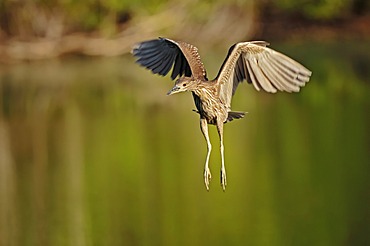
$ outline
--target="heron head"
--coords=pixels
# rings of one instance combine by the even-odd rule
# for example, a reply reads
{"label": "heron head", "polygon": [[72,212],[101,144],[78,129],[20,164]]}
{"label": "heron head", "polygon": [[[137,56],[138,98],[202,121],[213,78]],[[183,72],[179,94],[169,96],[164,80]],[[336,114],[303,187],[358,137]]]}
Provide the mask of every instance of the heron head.
{"label": "heron head", "polygon": [[166,94],[169,95],[170,95],[181,92],[190,91],[194,89],[196,85],[196,80],[195,80],[191,77],[180,77],[175,83],[174,87]]}

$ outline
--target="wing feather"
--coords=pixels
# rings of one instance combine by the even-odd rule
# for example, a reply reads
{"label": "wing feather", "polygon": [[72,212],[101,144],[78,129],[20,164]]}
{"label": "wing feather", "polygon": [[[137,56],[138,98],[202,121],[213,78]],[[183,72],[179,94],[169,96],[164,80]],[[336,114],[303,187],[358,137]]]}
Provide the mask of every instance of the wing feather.
{"label": "wing feather", "polygon": [[177,41],[169,40],[174,43],[178,45],[178,46],[181,50],[189,65],[184,70],[185,76],[189,76],[193,75],[195,77],[193,78],[201,79],[205,79],[206,77],[206,71],[199,55],[197,47],[194,46],[190,44],[181,41]]}
{"label": "wing feather", "polygon": [[161,58],[157,57],[159,56],[154,56],[152,57],[144,58],[140,58],[136,61],[139,63],[144,66],[148,67],[152,67],[156,64],[161,62]]}
{"label": "wing feather", "polygon": [[268,92],[275,93],[276,91],[276,90],[272,85],[269,80],[265,77],[260,68],[258,64],[258,63],[257,59],[253,58],[249,60],[251,61],[250,62],[252,70],[254,73],[257,80],[263,89]]}
{"label": "wing feather", "polygon": [[173,71],[172,69],[171,79],[174,80],[179,74],[180,78],[182,74],[181,75],[182,63],[181,54],[176,54],[176,56]]}
{"label": "wing feather", "polygon": [[168,56],[168,51],[164,51],[161,55],[161,56],[157,58],[157,62],[156,64],[152,66],[152,69],[153,73],[160,74],[161,66],[164,64],[169,63],[167,59],[166,58],[167,54]]}
{"label": "wing feather", "polygon": [[266,75],[266,77],[273,78],[275,78],[275,84],[278,90],[282,91],[284,90],[288,92],[298,92],[299,90],[299,86],[296,86],[290,83],[285,83],[284,80],[279,73],[275,70],[271,68],[270,64],[265,61],[267,60],[261,60],[259,64],[260,64],[262,71],[264,71]]}
{"label": "wing feather", "polygon": [[169,65],[171,66],[172,64],[169,62],[166,61],[173,60],[172,57],[172,52],[170,52],[167,50],[164,54],[164,56],[163,56],[161,64],[155,69],[152,70],[154,71],[152,72],[157,73],[161,75],[165,75],[169,72],[167,70],[167,73],[164,73],[166,67]]}
{"label": "wing feather", "polygon": [[304,86],[305,84],[305,82],[298,80],[296,80],[297,76],[293,73],[292,73],[284,67],[278,62],[274,60],[271,60],[270,64],[272,69],[274,69],[276,72],[277,73],[283,77],[286,84],[290,83],[299,87],[300,86]]}
{"label": "wing feather", "polygon": [[257,91],[260,91],[260,85],[256,78],[256,75],[255,77],[254,72],[250,63],[252,62],[248,60],[247,63],[247,67],[249,72],[250,78],[252,82],[252,83]]}
{"label": "wing feather", "polygon": [[[161,75],[165,76],[170,71],[172,66],[174,66],[170,63],[167,63],[162,70],[162,71]],[[168,58],[170,60],[174,60],[174,58],[175,54],[171,53],[170,54]]]}
{"label": "wing feather", "polygon": [[231,99],[234,94],[238,84],[246,80],[253,85],[258,92],[261,88],[267,92],[274,93],[278,91],[297,92],[309,81],[312,72],[296,61],[283,54],[266,47],[269,43],[262,41],[255,41],[253,42],[244,42],[238,43],[230,47],[228,54],[216,78],[219,86],[219,95],[222,101],[230,107],[231,103]]}
{"label": "wing feather", "polygon": [[278,72],[279,72],[286,78],[287,82],[295,84],[299,86],[304,86],[305,82],[297,80],[296,82],[296,78],[298,78],[299,73],[295,71],[293,71],[287,67],[282,63],[279,61],[275,59],[271,59],[271,66],[278,70]]}
{"label": "wing feather", "polygon": [[154,73],[164,76],[168,74],[172,67],[171,79],[173,80],[183,75],[188,76],[193,76],[196,78],[206,80],[206,71],[198,53],[198,51],[196,47],[181,41],[176,41],[164,38],[151,40],[142,42],[135,45],[132,51],[133,55],[138,58],[136,62],[150,70]]}

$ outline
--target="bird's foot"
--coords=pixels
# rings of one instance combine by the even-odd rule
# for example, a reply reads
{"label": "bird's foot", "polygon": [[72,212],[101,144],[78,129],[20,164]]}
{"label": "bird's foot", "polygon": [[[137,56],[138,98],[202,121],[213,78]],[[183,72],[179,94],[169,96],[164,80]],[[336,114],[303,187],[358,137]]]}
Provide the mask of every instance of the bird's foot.
{"label": "bird's foot", "polygon": [[225,168],[221,168],[220,176],[220,180],[223,191],[225,191],[227,183],[226,178],[226,172]]}
{"label": "bird's foot", "polygon": [[204,180],[206,187],[207,191],[209,190],[209,186],[211,178],[211,173],[209,168],[207,168],[209,167],[205,168],[204,173]]}

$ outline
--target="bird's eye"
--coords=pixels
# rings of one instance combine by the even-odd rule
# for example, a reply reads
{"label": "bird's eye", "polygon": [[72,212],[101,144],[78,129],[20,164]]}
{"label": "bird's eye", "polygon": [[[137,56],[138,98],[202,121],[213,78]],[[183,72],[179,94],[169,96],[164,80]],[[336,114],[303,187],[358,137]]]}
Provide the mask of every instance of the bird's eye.
{"label": "bird's eye", "polygon": [[186,86],[186,83],[183,83],[183,86]]}

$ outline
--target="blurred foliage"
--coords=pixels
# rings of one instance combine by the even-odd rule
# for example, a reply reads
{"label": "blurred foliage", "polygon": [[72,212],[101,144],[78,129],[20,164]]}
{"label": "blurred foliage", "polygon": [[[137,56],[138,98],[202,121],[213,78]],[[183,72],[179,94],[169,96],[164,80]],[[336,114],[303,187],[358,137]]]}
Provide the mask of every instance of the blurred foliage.
{"label": "blurred foliage", "polygon": [[278,0],[274,1],[268,1],[275,7],[283,11],[288,12],[301,13],[308,18],[315,20],[321,19],[323,20],[327,20],[339,18],[344,18],[350,16],[354,14],[362,14],[369,10],[370,6],[367,0],[312,0],[314,1],[306,0],[297,1],[295,0]]}
{"label": "blurred foliage", "polygon": [[[206,1],[186,0],[179,2],[172,0],[139,0],[135,1],[127,0],[109,0],[105,1],[99,0],[39,0],[33,1],[17,0],[1,0],[0,5],[0,38],[12,37],[14,36],[25,39],[32,37],[47,37],[51,38],[58,37],[64,34],[74,32],[89,32],[98,31],[105,35],[112,35],[120,32],[130,20],[138,16],[148,16],[165,12],[171,11],[172,17],[161,21],[164,26],[174,18],[179,22],[183,21],[181,16],[186,16],[192,21],[207,24],[208,19],[212,19],[212,14],[222,18],[221,10],[227,10],[231,5],[243,11],[244,15],[264,15],[264,10],[267,6],[285,13],[299,13],[311,20],[323,19],[327,20],[349,16],[353,14],[365,13],[370,9],[370,5],[367,0],[317,0],[313,1],[303,0],[299,1],[293,0],[267,0],[260,2],[253,0],[210,0]],[[182,15],[172,9],[181,8]],[[245,21],[241,17],[239,21]]]}

